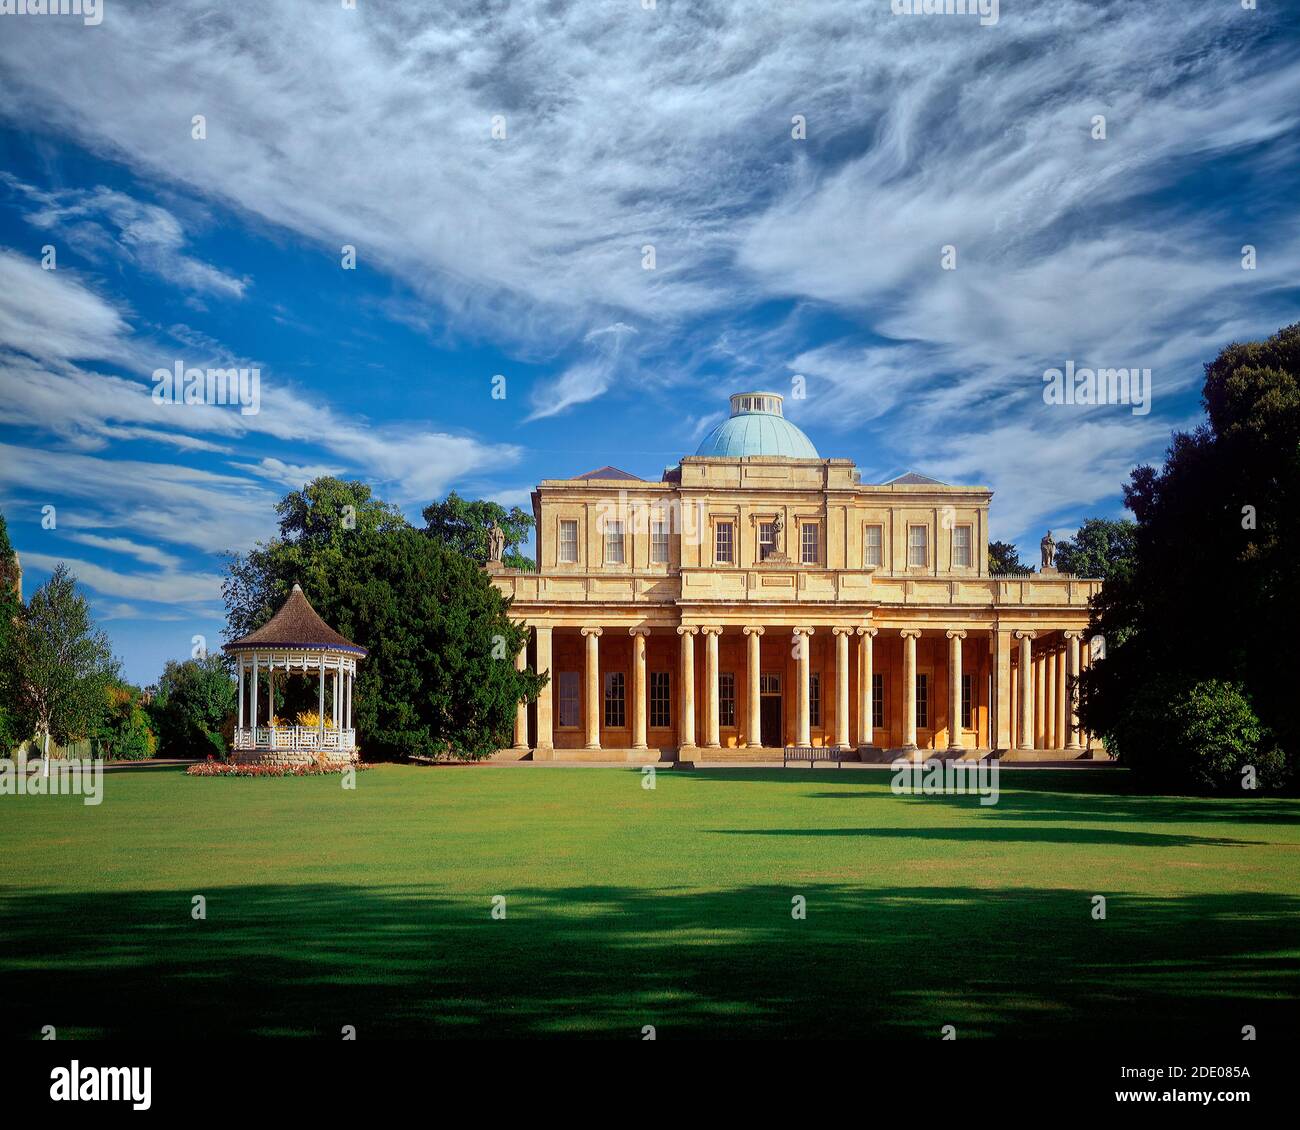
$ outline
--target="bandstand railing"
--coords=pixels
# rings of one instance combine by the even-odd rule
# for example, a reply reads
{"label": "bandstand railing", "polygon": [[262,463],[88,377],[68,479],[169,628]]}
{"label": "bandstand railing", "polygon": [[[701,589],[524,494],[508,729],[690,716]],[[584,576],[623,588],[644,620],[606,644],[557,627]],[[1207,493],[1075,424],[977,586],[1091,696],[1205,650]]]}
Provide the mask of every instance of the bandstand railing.
{"label": "bandstand railing", "polygon": [[355,749],[356,733],[354,729],[327,728],[322,731],[316,727],[295,725],[282,727],[236,728],[234,736],[236,750],[316,749],[338,750],[349,751]]}

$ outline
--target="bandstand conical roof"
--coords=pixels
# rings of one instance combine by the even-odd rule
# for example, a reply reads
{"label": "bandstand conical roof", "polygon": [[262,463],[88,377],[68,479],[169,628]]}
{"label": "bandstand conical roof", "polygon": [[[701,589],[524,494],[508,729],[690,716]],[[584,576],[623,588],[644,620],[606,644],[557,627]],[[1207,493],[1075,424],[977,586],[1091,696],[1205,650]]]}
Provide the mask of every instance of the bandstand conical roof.
{"label": "bandstand conical roof", "polygon": [[267,623],[243,637],[222,646],[224,651],[284,648],[342,651],[365,656],[368,650],[351,642],[325,623],[306,598],[299,585],[295,583],[288,599]]}

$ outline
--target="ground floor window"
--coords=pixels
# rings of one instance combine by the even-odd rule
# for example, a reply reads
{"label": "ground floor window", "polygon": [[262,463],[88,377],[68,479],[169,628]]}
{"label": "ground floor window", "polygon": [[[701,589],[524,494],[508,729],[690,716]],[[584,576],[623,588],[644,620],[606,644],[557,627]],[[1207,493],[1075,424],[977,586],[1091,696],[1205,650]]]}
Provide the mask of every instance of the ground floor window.
{"label": "ground floor window", "polygon": [[968,729],[972,728],[972,676],[964,673],[961,677],[961,726]]}
{"label": "ground floor window", "polygon": [[719,721],[721,727],[735,727],[736,721],[735,674],[731,672],[719,673]]}
{"label": "ground floor window", "polygon": [[672,725],[670,707],[671,700],[669,672],[650,672],[650,713],[649,726],[659,728],[666,728]]}
{"label": "ground floor window", "polygon": [[885,724],[884,687],[884,675],[872,673],[872,727],[883,729]]}
{"label": "ground floor window", "polygon": [[625,698],[625,680],[622,672],[613,672],[605,674],[604,681],[605,690],[604,703],[604,726],[614,728],[622,728],[626,726]]}
{"label": "ground floor window", "polygon": [[558,676],[559,703],[558,726],[563,727],[577,727],[579,723],[580,706],[579,699],[579,673],[575,671],[561,671]]}
{"label": "ground floor window", "polygon": [[928,676],[924,674],[917,674],[916,679],[916,724],[918,728],[928,729],[930,725],[928,711]]}
{"label": "ground floor window", "polygon": [[821,712],[820,673],[810,673],[809,704],[810,726],[819,728],[822,724]]}

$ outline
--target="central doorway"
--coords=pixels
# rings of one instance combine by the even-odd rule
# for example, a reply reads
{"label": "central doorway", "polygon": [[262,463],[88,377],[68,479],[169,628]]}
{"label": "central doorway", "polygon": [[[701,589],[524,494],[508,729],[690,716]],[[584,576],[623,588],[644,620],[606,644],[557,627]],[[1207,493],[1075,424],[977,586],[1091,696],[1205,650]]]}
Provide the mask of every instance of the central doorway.
{"label": "central doorway", "polygon": [[783,734],[781,682],[779,674],[760,674],[760,733],[762,746],[769,748],[780,748],[784,745]]}

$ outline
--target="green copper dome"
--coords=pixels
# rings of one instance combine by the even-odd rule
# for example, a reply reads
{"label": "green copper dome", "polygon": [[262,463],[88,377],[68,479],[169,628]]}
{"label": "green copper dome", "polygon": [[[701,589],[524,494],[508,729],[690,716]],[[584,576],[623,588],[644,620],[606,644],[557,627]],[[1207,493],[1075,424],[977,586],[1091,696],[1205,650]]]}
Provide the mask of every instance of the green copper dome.
{"label": "green copper dome", "polygon": [[818,452],[805,434],[783,416],[783,396],[770,392],[746,392],[731,396],[731,417],[713,429],[696,450],[696,456],[717,457],[775,456],[804,459],[819,459]]}

